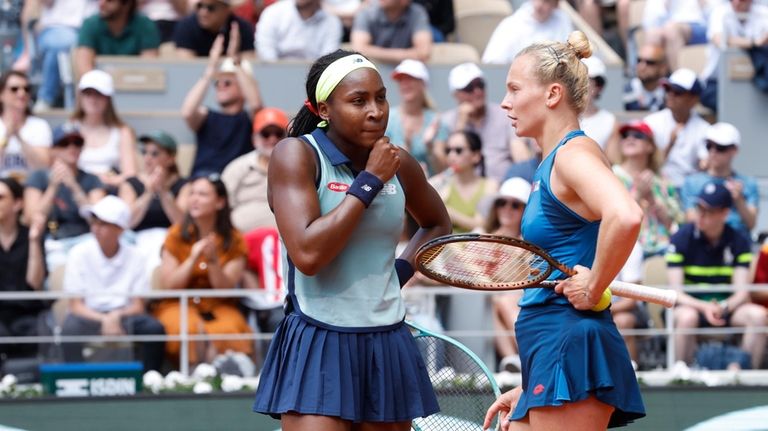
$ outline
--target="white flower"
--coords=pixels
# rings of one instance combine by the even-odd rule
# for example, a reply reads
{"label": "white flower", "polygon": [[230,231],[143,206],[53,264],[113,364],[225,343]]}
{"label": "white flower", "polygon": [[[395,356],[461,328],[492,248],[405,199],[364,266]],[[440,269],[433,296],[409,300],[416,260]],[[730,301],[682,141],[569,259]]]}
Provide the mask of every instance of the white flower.
{"label": "white flower", "polygon": [[143,383],[144,387],[149,389],[152,393],[158,393],[163,386],[164,382],[163,376],[155,370],[150,370],[144,374],[143,379]]}
{"label": "white flower", "polygon": [[15,385],[18,381],[18,379],[12,374],[8,374],[3,377],[2,381],[2,385],[9,388]]}
{"label": "white flower", "polygon": [[225,392],[231,392],[238,391],[242,390],[244,386],[244,382],[242,378],[238,376],[232,375],[224,375],[222,379],[221,385],[221,389]]}
{"label": "white flower", "polygon": [[173,389],[178,385],[182,385],[186,383],[187,379],[184,375],[177,371],[171,371],[165,376],[164,381],[164,385],[166,388]]}
{"label": "white flower", "polygon": [[210,378],[217,376],[217,371],[215,367],[209,364],[205,363],[201,363],[193,370],[192,376],[195,380],[200,381]]}
{"label": "white flower", "polygon": [[193,392],[196,394],[204,394],[209,393],[213,391],[213,387],[210,383],[201,381],[196,383],[193,388]]}

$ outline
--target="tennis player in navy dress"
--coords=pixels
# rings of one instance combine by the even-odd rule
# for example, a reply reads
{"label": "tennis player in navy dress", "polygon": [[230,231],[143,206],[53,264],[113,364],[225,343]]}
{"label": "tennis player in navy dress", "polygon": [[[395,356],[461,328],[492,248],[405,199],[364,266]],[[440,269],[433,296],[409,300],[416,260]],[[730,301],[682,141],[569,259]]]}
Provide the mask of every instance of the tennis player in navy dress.
{"label": "tennis player in navy dress", "polygon": [[[416,159],[384,137],[389,111],[385,88],[376,67],[362,55],[339,50],[315,61],[307,77],[307,100],[288,129],[290,137],[280,142],[273,152],[268,172],[269,204],[273,207],[284,250],[284,276],[289,290],[287,312],[271,343],[257,390],[254,411],[281,418],[282,430],[353,430],[408,431],[412,419],[436,413],[439,409],[426,369],[409,329],[403,323],[405,311],[399,288],[413,275],[412,262],[417,248],[426,241],[450,232],[451,222],[438,194],[429,186]],[[397,260],[394,252],[402,233],[406,209],[421,226]]]}
{"label": "tennis player in navy dress", "polygon": [[516,326],[522,369],[522,385],[504,394],[490,407],[486,419],[486,428],[494,415],[500,413],[509,420],[502,421],[502,430],[599,430],[624,425],[645,415],[639,389],[626,347],[612,320],[608,301],[601,302],[605,290],[623,266],[632,249],[640,227],[642,211],[616,178],[599,146],[579,129],[578,117],[585,107],[588,88],[587,67],[579,60],[591,54],[590,44],[582,32],[571,33],[567,43],[549,42],[531,45],[516,57],[507,76],[507,92],[502,104],[519,136],[535,138],[542,148],[543,158],[535,174],[531,193],[522,220],[523,238],[545,249],[557,260],[576,269],[577,274],[567,279],[563,273],[556,271],[549,278],[563,280],[556,289],[532,288],[526,290],[520,302],[521,309]]}

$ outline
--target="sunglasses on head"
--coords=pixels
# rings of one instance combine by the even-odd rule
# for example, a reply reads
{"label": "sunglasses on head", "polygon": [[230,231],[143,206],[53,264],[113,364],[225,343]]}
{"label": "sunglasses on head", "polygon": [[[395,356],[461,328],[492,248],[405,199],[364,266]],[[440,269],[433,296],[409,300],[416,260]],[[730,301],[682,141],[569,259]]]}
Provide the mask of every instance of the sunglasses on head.
{"label": "sunglasses on head", "polygon": [[461,155],[465,149],[461,147],[446,147],[445,149],[445,153],[446,155],[450,155],[451,152],[455,152],[457,155]]}
{"label": "sunglasses on head", "polygon": [[706,143],[706,147],[708,151],[710,151],[714,150],[719,153],[721,153],[726,152],[734,146],[730,145],[722,145],[712,141],[707,141]]}
{"label": "sunglasses on head", "polygon": [[208,12],[212,13],[219,9],[219,5],[215,3],[208,3],[198,2],[196,6],[196,10],[200,11],[204,9]]}
{"label": "sunglasses on head", "polygon": [[285,133],[286,132],[281,129],[264,129],[259,132],[262,138],[267,139],[271,137],[275,137],[279,139],[281,139],[285,137]]}
{"label": "sunglasses on head", "polygon": [[23,86],[9,86],[8,88],[11,92],[15,94],[22,90],[27,94],[30,94],[31,90],[31,88],[28,84]]}
{"label": "sunglasses on head", "polygon": [[662,63],[662,60],[658,60],[647,58],[638,58],[637,61],[639,63],[644,63],[650,66],[654,66],[658,65]]}
{"label": "sunglasses on head", "polygon": [[463,92],[467,92],[468,93],[472,92],[477,89],[484,90],[485,88],[485,83],[483,79],[478,78],[470,82],[467,86],[460,90]]}
{"label": "sunglasses on head", "polygon": [[522,202],[516,200],[508,199],[499,199],[494,202],[495,208],[500,209],[498,208],[509,207],[514,210],[519,210],[524,208],[526,204]]}
{"label": "sunglasses on head", "polygon": [[639,131],[633,130],[629,130],[621,134],[622,138],[624,138],[631,137],[636,139],[647,140],[650,138],[643,133]]}

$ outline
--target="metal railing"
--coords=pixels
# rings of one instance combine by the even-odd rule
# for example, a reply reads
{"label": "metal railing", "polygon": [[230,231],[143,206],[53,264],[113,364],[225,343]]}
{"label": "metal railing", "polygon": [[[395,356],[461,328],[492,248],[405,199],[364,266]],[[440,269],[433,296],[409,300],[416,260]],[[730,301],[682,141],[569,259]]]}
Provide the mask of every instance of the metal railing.
{"label": "metal railing", "polygon": [[[174,341],[180,342],[180,372],[189,376],[189,351],[191,342],[219,340],[265,340],[271,338],[272,334],[266,333],[236,334],[190,334],[188,330],[189,301],[198,298],[241,298],[267,294],[262,291],[235,289],[204,289],[200,290],[160,290],[137,293],[89,292],[89,296],[111,296],[138,297],[146,299],[180,299],[180,333],[176,335],[115,335],[67,336],[61,335],[59,321],[52,335],[40,336],[0,337],[0,344],[47,343],[57,344],[71,342],[89,343],[94,342],[141,342]],[[674,314],[672,309],[665,309],[664,328],[656,328],[623,330],[621,335],[648,336],[663,336],[667,339],[666,352],[666,366],[670,370],[675,362],[675,334],[708,335],[728,335],[745,333],[745,327],[697,328],[689,330],[674,329]],[[436,296],[462,296],[466,295],[489,296],[498,292],[473,291],[444,286],[408,287],[404,292],[407,302],[416,299],[419,303],[421,313],[436,315]],[[82,293],[73,293],[62,291],[39,291],[37,292],[0,292],[0,302],[11,300],[59,300],[84,297]],[[474,337],[490,339],[498,335],[515,335],[496,331],[491,328],[487,330],[453,329],[444,331],[446,335],[453,337]],[[718,291],[733,292],[732,285],[717,285],[706,287],[686,286],[685,291],[689,293],[697,293]],[[743,287],[751,292],[768,292],[768,284],[754,284]],[[756,330],[760,333],[768,333],[768,326]],[[477,316],[489,320],[491,316]]]}

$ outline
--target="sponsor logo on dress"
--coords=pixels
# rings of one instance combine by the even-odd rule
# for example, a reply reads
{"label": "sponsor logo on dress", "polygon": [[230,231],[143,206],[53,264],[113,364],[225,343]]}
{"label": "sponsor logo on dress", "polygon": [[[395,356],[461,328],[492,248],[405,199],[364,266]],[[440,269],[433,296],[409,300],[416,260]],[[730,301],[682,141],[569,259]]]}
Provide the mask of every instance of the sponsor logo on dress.
{"label": "sponsor logo on dress", "polygon": [[540,181],[538,180],[534,182],[532,186],[532,192],[537,192],[539,190],[540,186]]}
{"label": "sponsor logo on dress", "polygon": [[349,189],[349,185],[344,183],[336,182],[331,182],[327,184],[327,188],[332,191],[335,192],[340,192],[344,193],[348,191]]}
{"label": "sponsor logo on dress", "polygon": [[542,384],[539,384],[534,387],[533,392],[534,395],[539,395],[544,392],[545,388]]}

